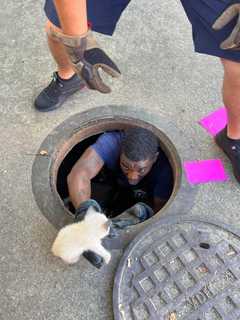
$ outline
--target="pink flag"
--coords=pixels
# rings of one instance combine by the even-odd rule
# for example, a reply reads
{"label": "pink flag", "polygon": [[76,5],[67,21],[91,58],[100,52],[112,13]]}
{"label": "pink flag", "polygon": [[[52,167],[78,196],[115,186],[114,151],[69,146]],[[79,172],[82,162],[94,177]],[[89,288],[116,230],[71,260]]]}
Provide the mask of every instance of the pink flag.
{"label": "pink flag", "polygon": [[227,114],[226,109],[225,107],[221,107],[206,117],[202,118],[199,122],[200,125],[207,130],[208,133],[210,133],[210,135],[214,136],[226,126],[227,122]]}
{"label": "pink flag", "polygon": [[219,159],[208,159],[210,160],[205,160],[187,161],[184,163],[184,167],[187,179],[190,184],[201,184],[211,182],[223,182],[228,180],[228,176],[226,175],[224,167],[221,160]]}

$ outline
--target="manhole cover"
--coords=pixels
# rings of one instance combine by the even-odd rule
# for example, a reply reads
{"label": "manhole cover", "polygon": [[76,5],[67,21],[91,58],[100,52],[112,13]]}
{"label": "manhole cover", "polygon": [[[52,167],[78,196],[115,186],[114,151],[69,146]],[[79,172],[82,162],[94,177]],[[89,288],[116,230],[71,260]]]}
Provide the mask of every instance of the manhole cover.
{"label": "manhole cover", "polygon": [[113,298],[115,320],[162,320],[173,320],[184,319],[199,320],[203,319],[210,320],[227,320],[240,319],[240,255],[240,235],[226,226],[204,221],[182,220],[178,218],[163,220],[153,227],[148,228],[131,243],[120,263],[115,280]]}

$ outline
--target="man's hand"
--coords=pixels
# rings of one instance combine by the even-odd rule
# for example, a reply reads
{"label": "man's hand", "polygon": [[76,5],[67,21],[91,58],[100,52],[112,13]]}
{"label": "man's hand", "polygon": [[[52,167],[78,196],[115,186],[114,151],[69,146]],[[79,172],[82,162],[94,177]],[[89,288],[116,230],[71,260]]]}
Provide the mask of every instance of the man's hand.
{"label": "man's hand", "polygon": [[143,222],[148,219],[154,215],[154,213],[151,207],[150,207],[146,204],[142,202],[139,202],[130,208],[126,210],[121,214],[112,220],[112,228],[119,229],[123,229],[129,226],[139,223]]}
{"label": "man's hand", "polygon": [[[94,199],[90,199],[86,201],[85,201],[76,209],[75,214],[75,220],[76,222],[81,221],[83,220],[86,214],[88,209],[92,206],[96,211],[101,212],[102,212],[102,210],[99,204]],[[99,269],[103,266],[104,262],[103,258],[99,255],[92,251],[85,251],[83,254],[84,257],[94,266]]]}
{"label": "man's hand", "polygon": [[220,47],[225,50],[229,49],[236,50],[240,50],[240,4],[233,4],[227,8],[215,22],[212,27],[215,30],[219,30],[223,28],[226,25],[234,18],[238,15],[238,20],[236,25],[231,34],[226,40],[221,43]]}
{"label": "man's hand", "polygon": [[77,74],[85,81],[87,85],[90,89],[97,90],[103,93],[110,93],[111,89],[103,82],[99,74],[98,69],[100,68],[104,70],[107,74],[115,78],[120,76],[120,71],[116,65],[103,50],[99,47],[95,38],[90,30],[85,34],[81,36],[68,36],[53,29],[50,29],[50,36],[56,40],[62,43],[66,49],[73,67]]}

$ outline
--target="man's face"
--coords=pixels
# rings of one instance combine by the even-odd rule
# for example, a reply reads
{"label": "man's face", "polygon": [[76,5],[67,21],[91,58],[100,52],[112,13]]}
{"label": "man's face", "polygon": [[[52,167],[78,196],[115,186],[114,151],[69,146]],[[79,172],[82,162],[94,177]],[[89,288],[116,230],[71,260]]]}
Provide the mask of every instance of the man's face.
{"label": "man's face", "polygon": [[143,178],[149,173],[153,165],[157,159],[158,154],[152,159],[143,160],[139,161],[132,161],[127,158],[124,154],[121,154],[120,159],[120,165],[121,169],[127,178],[130,185],[137,185],[141,180]]}

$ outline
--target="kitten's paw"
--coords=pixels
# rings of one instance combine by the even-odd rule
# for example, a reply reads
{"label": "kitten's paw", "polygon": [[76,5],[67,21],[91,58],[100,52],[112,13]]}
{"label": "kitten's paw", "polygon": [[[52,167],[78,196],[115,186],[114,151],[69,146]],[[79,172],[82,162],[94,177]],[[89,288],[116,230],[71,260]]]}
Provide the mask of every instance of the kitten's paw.
{"label": "kitten's paw", "polygon": [[111,258],[111,254],[110,253],[106,253],[105,257],[104,258],[106,264],[108,264],[110,262]]}
{"label": "kitten's paw", "polygon": [[63,261],[67,264],[71,265],[77,263],[79,259],[79,256],[70,256],[66,257],[61,257]]}

